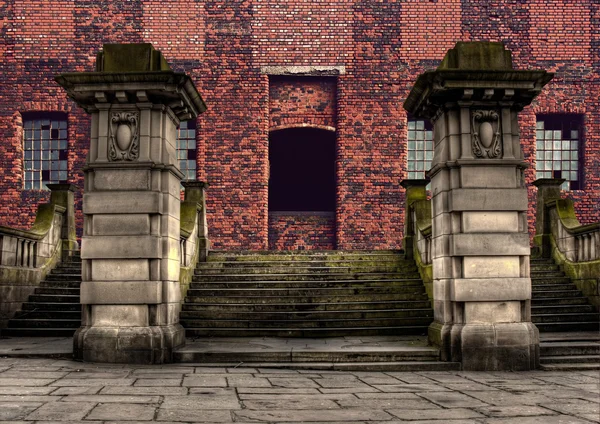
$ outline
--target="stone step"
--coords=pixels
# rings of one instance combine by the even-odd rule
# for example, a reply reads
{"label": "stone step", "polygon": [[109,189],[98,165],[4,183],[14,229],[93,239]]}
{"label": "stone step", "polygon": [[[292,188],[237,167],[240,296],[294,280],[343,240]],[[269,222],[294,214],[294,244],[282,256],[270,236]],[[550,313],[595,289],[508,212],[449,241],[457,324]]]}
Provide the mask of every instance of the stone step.
{"label": "stone step", "polygon": [[60,302],[61,303],[44,302],[40,303],[32,301],[22,304],[22,310],[25,311],[37,310],[52,311],[81,311],[81,304],[77,303],[66,303]]}
{"label": "stone step", "polygon": [[544,342],[540,343],[540,355],[548,357],[574,356],[583,355],[595,355],[600,363],[600,342],[588,341],[569,341],[567,342]]}
{"label": "stone step", "polygon": [[394,300],[398,301],[413,300],[428,300],[427,296],[424,292],[417,294],[413,293],[403,294],[390,294],[364,295],[360,294],[356,295],[336,296],[251,296],[230,296],[226,297],[204,296],[186,296],[185,301],[191,303],[213,303],[216,301],[220,303],[260,303],[264,304],[277,303],[286,303],[309,304],[314,302],[321,303],[350,302],[350,301],[359,302],[368,302]]}
{"label": "stone step", "polygon": [[51,273],[46,276],[45,281],[51,282],[58,281],[79,281],[79,283],[82,279],[81,274],[53,274]]}
{"label": "stone step", "polygon": [[1,330],[0,329],[2,336],[9,337],[72,337],[77,329],[75,328],[6,328]]}
{"label": "stone step", "polygon": [[307,304],[303,304],[291,302],[283,303],[274,301],[273,303],[259,303],[251,304],[243,302],[236,303],[232,302],[228,303],[216,302],[213,298],[213,302],[199,303],[184,303],[182,306],[183,311],[193,311],[238,312],[242,313],[247,312],[266,312],[303,313],[321,311],[346,311],[350,310],[357,311],[396,309],[408,310],[413,309],[424,309],[431,308],[431,303],[427,298],[420,301],[394,301],[372,302],[337,302],[333,303],[321,302],[312,302]]}
{"label": "stone step", "polygon": [[51,271],[51,274],[56,275],[69,274],[73,274],[80,275],[81,273],[81,266],[73,267],[61,267],[59,266]]}
{"label": "stone step", "polygon": [[308,328],[304,329],[284,328],[231,328],[227,329],[211,328],[186,328],[186,337],[293,337],[339,337],[352,336],[411,335],[426,335],[428,330],[428,325],[423,326],[391,327],[384,327],[354,328],[350,327],[330,328]]}
{"label": "stone step", "polygon": [[79,296],[80,291],[79,287],[75,288],[70,288],[50,286],[42,286],[35,289],[35,294],[40,294],[63,295],[75,295]]}
{"label": "stone step", "polygon": [[225,288],[267,288],[271,289],[282,288],[294,289],[292,288],[307,289],[334,288],[389,287],[392,288],[423,286],[421,280],[413,279],[407,279],[403,280],[354,280],[314,281],[309,280],[301,281],[245,281],[223,282],[192,282],[189,289],[216,288],[214,289]]}
{"label": "stone step", "polygon": [[570,279],[567,277],[545,277],[537,278],[533,276],[531,278],[532,284],[567,284],[572,283]]}
{"label": "stone step", "polygon": [[565,364],[578,364],[591,363],[596,365],[600,364],[600,355],[572,355],[568,356],[564,355],[558,356],[540,356],[540,364],[554,364],[558,363]]}
{"label": "stone step", "polygon": [[551,364],[540,364],[540,370],[549,371],[583,371],[600,370],[600,364],[598,363],[595,364],[591,363],[555,363]]}
{"label": "stone step", "polygon": [[188,310],[185,307],[180,314],[180,320],[205,319],[236,320],[248,320],[252,319],[261,321],[270,320],[275,321],[294,320],[345,319],[374,319],[394,317],[433,317],[433,309],[429,308],[419,309],[394,309],[338,310],[334,311],[320,310],[296,311],[241,311],[234,309],[225,310],[221,311],[217,310]]}
{"label": "stone step", "polygon": [[574,298],[581,297],[582,293],[578,290],[537,290],[532,292],[532,299],[551,298]]}
{"label": "stone step", "polygon": [[533,278],[537,278],[535,279],[546,277],[565,277],[565,273],[561,270],[530,270],[530,276]]}
{"label": "stone step", "polygon": [[81,281],[42,281],[39,287],[44,287],[53,288],[51,287],[60,288],[74,288],[79,289],[81,285]]}
{"label": "stone step", "polygon": [[81,320],[81,307],[77,310],[73,311],[51,310],[22,310],[16,312],[14,318],[17,319],[53,319],[64,320],[62,319],[71,320]]}
{"label": "stone step", "polygon": [[313,320],[303,319],[295,320],[291,319],[277,320],[255,320],[257,319],[243,320],[239,319],[235,320],[207,319],[208,320],[186,319],[180,319],[180,323],[187,329],[200,328],[231,329],[257,329],[288,328],[296,330],[303,329],[333,329],[351,327],[359,328],[381,327],[429,326],[433,320],[433,316],[427,317],[387,318],[365,319],[323,319]]}
{"label": "stone step", "polygon": [[80,319],[30,319],[32,318],[24,319],[20,319],[11,319],[9,322],[9,328],[50,328],[48,329],[57,328],[76,328],[80,327],[81,323]]}
{"label": "stone step", "polygon": [[548,262],[550,263],[539,263],[541,264],[531,263],[530,265],[530,269],[531,273],[540,271],[543,272],[557,271],[561,271],[561,270],[560,266],[552,262]]}
{"label": "stone step", "polygon": [[543,291],[554,290],[563,291],[574,290],[578,290],[576,286],[575,285],[571,283],[566,283],[568,284],[532,284],[532,291]]}
{"label": "stone step", "polygon": [[532,315],[536,315],[551,314],[553,315],[567,313],[590,313],[595,312],[595,308],[591,305],[574,305],[552,306],[536,306],[532,305],[531,310]]}
{"label": "stone step", "polygon": [[236,261],[234,260],[249,261],[278,260],[314,260],[323,259],[356,260],[378,260],[386,258],[396,259],[403,258],[403,251],[399,250],[382,250],[350,251],[324,250],[313,250],[309,251],[293,250],[287,251],[211,251],[208,257],[208,261]]}
{"label": "stone step", "polygon": [[[296,370],[337,371],[380,372],[422,372],[457,371],[461,369],[461,364],[457,362],[424,361],[356,362],[331,362],[250,362],[253,367],[264,369],[285,370],[289,369]],[[203,362],[201,366],[212,367],[235,367],[242,361],[235,361],[233,362]],[[176,351],[174,356],[175,362],[188,363],[198,363],[193,356],[181,355]]]}
{"label": "stone step", "polygon": [[406,270],[396,266],[364,268],[357,267],[353,268],[349,267],[295,267],[281,266],[259,267],[249,267],[245,266],[235,268],[231,267],[225,268],[196,268],[195,275],[229,275],[276,274],[308,274],[321,274],[325,275],[334,274],[351,274],[398,274],[419,276],[417,268],[411,268]]}
{"label": "stone step", "polygon": [[315,281],[338,280],[348,281],[349,280],[406,280],[405,275],[401,273],[331,273],[327,274],[319,273],[306,273],[302,274],[286,273],[279,273],[267,274],[264,273],[260,274],[218,274],[208,275],[204,274],[198,275],[194,275],[193,282],[214,281],[301,281],[310,280]]}
{"label": "stone step", "polygon": [[41,295],[34,294],[29,297],[29,302],[44,303],[80,303],[80,295],[51,295],[47,294]]}
{"label": "stone step", "polygon": [[595,321],[600,322],[600,314],[593,312],[591,313],[564,313],[559,315],[557,314],[532,314],[532,322],[537,323],[544,323],[561,322],[565,323],[574,322],[579,322],[583,321],[587,322],[591,322]]}
{"label": "stone step", "polygon": [[540,332],[559,332],[582,331],[600,331],[600,324],[598,321],[588,322],[580,321],[582,322],[563,322],[541,323],[536,323],[536,326]]}
{"label": "stone step", "polygon": [[418,295],[425,293],[425,289],[423,285],[415,285],[413,286],[379,287],[356,287],[350,288],[344,287],[340,288],[336,287],[316,288],[229,288],[225,289],[215,288],[192,288],[188,290],[187,295],[190,298],[207,296],[218,297],[227,297],[231,296],[236,297],[244,296],[253,297],[268,297],[285,296],[308,297],[325,297],[354,296],[405,295],[413,294]]}
{"label": "stone step", "polygon": [[275,266],[298,267],[349,267],[351,268],[358,267],[397,266],[403,269],[412,269],[416,268],[413,261],[403,259],[396,256],[392,256],[389,258],[379,258],[373,261],[356,259],[347,259],[317,258],[310,260],[272,260],[250,261],[246,260],[226,261],[214,261],[202,262],[197,264],[197,269],[210,269],[248,267],[254,267],[261,268]]}
{"label": "stone step", "polygon": [[534,299],[532,301],[532,305],[539,306],[550,306],[573,305],[588,305],[589,303],[587,297],[579,296],[580,297],[562,298],[554,298],[546,297]]}

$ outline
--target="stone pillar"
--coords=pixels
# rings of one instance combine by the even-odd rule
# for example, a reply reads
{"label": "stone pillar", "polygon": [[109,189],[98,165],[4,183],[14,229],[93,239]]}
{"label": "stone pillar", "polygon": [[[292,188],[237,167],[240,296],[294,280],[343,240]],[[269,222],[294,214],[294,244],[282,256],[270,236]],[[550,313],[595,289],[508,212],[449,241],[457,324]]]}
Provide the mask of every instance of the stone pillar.
{"label": "stone pillar", "polygon": [[561,186],[565,181],[565,179],[544,178],[534,181],[533,185],[537,187],[536,218],[536,223],[535,227],[536,233],[533,242],[536,254],[542,257],[550,258],[552,253],[552,247],[550,239],[551,235],[550,218],[546,206],[547,201],[561,199]]}
{"label": "stone pillar", "polygon": [[403,238],[403,242],[404,254],[407,259],[414,259],[414,243],[416,243],[415,236],[415,230],[411,212],[411,206],[415,201],[427,199],[427,194],[426,187],[429,183],[429,179],[406,179],[401,181],[400,185],[405,188],[406,192],[405,197],[404,237]]}
{"label": "stone pillar", "polygon": [[66,260],[79,250],[79,246],[77,241],[75,221],[74,192],[78,189],[75,185],[68,183],[64,184],[47,184],[47,188],[51,190],[50,203],[64,207],[66,209],[61,230],[62,247],[61,260]]}
{"label": "stone pillar", "polygon": [[206,261],[210,247],[210,241],[208,237],[208,229],[206,211],[206,200],[205,193],[210,184],[200,181],[185,181],[181,183],[185,189],[184,200],[186,202],[193,202],[200,205],[201,209],[198,226],[199,257],[197,261],[202,262]]}
{"label": "stone pillar", "polygon": [[178,322],[181,297],[179,285],[180,259],[180,182],[183,175],[179,169],[176,153],[176,130],[181,120],[192,119],[205,110],[205,106],[189,76],[172,71],[160,53],[149,44],[107,44],[97,57],[96,72],[62,74],[55,79],[66,89],[69,96],[92,115],[90,146],[85,169],[85,182],[83,203],[84,225],[81,250],[82,262],[82,283],[81,287],[82,325],[73,338],[75,358],[86,361],[148,364],[171,362],[173,349],[185,343],[184,330]]}
{"label": "stone pillar", "polygon": [[511,53],[500,43],[479,42],[459,43],[447,53],[438,69],[419,76],[403,107],[416,116],[430,119],[434,125],[434,157],[429,175],[432,186],[432,231],[435,322],[429,328],[429,341],[441,347],[442,359],[449,361],[461,361],[464,370],[525,370],[537,368],[539,360],[539,334],[530,317],[531,285],[529,270],[530,251],[527,222],[528,201],[523,172],[527,166],[520,146],[518,112],[530,103],[553,75],[541,70],[519,71],[512,68]]}

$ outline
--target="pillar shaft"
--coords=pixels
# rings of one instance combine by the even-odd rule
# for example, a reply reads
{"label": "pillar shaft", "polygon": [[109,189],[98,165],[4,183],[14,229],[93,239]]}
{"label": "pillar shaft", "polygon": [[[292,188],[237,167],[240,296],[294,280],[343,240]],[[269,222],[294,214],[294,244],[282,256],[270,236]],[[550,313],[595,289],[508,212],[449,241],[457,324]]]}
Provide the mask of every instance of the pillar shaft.
{"label": "pillar shaft", "polygon": [[85,182],[83,202],[84,224],[81,250],[82,262],[82,283],[81,287],[82,325],[74,337],[75,358],[93,362],[160,363],[171,361],[173,350],[185,342],[184,330],[179,323],[181,294],[179,286],[180,258],[180,184],[183,175],[179,169],[176,152],[176,133],[180,120],[192,118],[205,109],[200,96],[187,76],[171,71],[161,55],[148,44],[134,45],[104,45],[104,51],[98,57],[97,69],[103,72],[64,74],[56,79],[74,100],[92,115],[90,148],[85,169]]}
{"label": "pillar shaft", "polygon": [[434,321],[429,330],[430,341],[441,347],[442,359],[461,362],[465,370],[523,370],[536,368],[539,360],[539,335],[530,317],[531,283],[529,272],[529,258],[530,252],[527,219],[528,202],[523,173],[526,167],[519,141],[518,112],[529,103],[551,76],[543,71],[513,71],[509,54],[500,43],[458,43],[446,56],[438,69],[420,76],[404,106],[415,115],[430,118],[434,124],[434,159],[429,174],[432,190],[432,227],[434,298]]}

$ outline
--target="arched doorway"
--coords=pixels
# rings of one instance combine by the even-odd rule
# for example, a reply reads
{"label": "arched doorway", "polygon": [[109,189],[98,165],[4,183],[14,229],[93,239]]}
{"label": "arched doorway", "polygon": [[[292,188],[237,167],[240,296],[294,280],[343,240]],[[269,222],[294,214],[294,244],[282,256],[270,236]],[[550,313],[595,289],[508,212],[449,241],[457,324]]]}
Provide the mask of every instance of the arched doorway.
{"label": "arched doorway", "polygon": [[276,250],[311,249],[335,249],[335,207],[336,193],[335,160],[336,153],[335,132],[317,128],[300,127],[271,131],[269,138],[269,160],[270,164],[269,187],[269,248]]}

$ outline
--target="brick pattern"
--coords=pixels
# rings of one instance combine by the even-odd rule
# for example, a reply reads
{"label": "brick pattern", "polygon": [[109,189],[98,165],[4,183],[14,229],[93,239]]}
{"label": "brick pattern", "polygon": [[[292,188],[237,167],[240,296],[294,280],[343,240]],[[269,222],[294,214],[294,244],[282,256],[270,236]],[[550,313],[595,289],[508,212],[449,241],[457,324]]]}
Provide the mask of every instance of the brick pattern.
{"label": "brick pattern", "polygon": [[[442,0],[385,1],[375,0],[250,0],[189,2],[184,0],[107,2],[97,0],[47,1],[6,0],[0,4],[0,56],[0,224],[26,227],[32,223],[37,203],[47,200],[47,192],[23,191],[23,133],[21,112],[56,111],[68,113],[69,144],[68,179],[82,188],[89,133],[89,117],[70,102],[52,77],[61,72],[94,70],[95,54],[104,42],[150,42],[163,51],[175,70],[189,72],[207,102],[208,111],[197,119],[197,177],[211,184],[206,196],[210,233],[216,249],[265,249],[269,247],[267,203],[268,199],[268,135],[274,125],[310,123],[337,127],[337,188],[336,233],[337,247],[345,249],[390,249],[402,247],[404,191],[398,183],[407,176],[407,138],[406,115],[401,106],[419,72],[436,67],[443,55],[458,40],[503,41],[512,51],[516,67],[523,69],[542,68],[556,72],[555,78],[521,118],[523,148],[532,166],[525,172],[528,185],[535,179],[535,114],[580,113],[584,118],[583,151],[583,189],[570,191],[582,223],[598,221],[600,216],[600,30],[600,6],[595,1],[545,0],[518,1]],[[345,66],[345,74],[338,77],[303,79],[304,85],[293,83],[301,77],[290,77],[287,89],[274,83],[277,79],[261,73],[262,66]],[[535,189],[529,186],[531,204],[529,219],[533,230]],[[77,196],[77,227],[82,228],[81,192]],[[272,102],[286,93],[296,97],[295,102]]]}
{"label": "brick pattern", "polygon": [[333,214],[327,215],[323,214],[317,215],[312,215],[309,213],[284,213],[269,214],[269,250],[332,250],[336,248],[335,235],[335,219]]}

